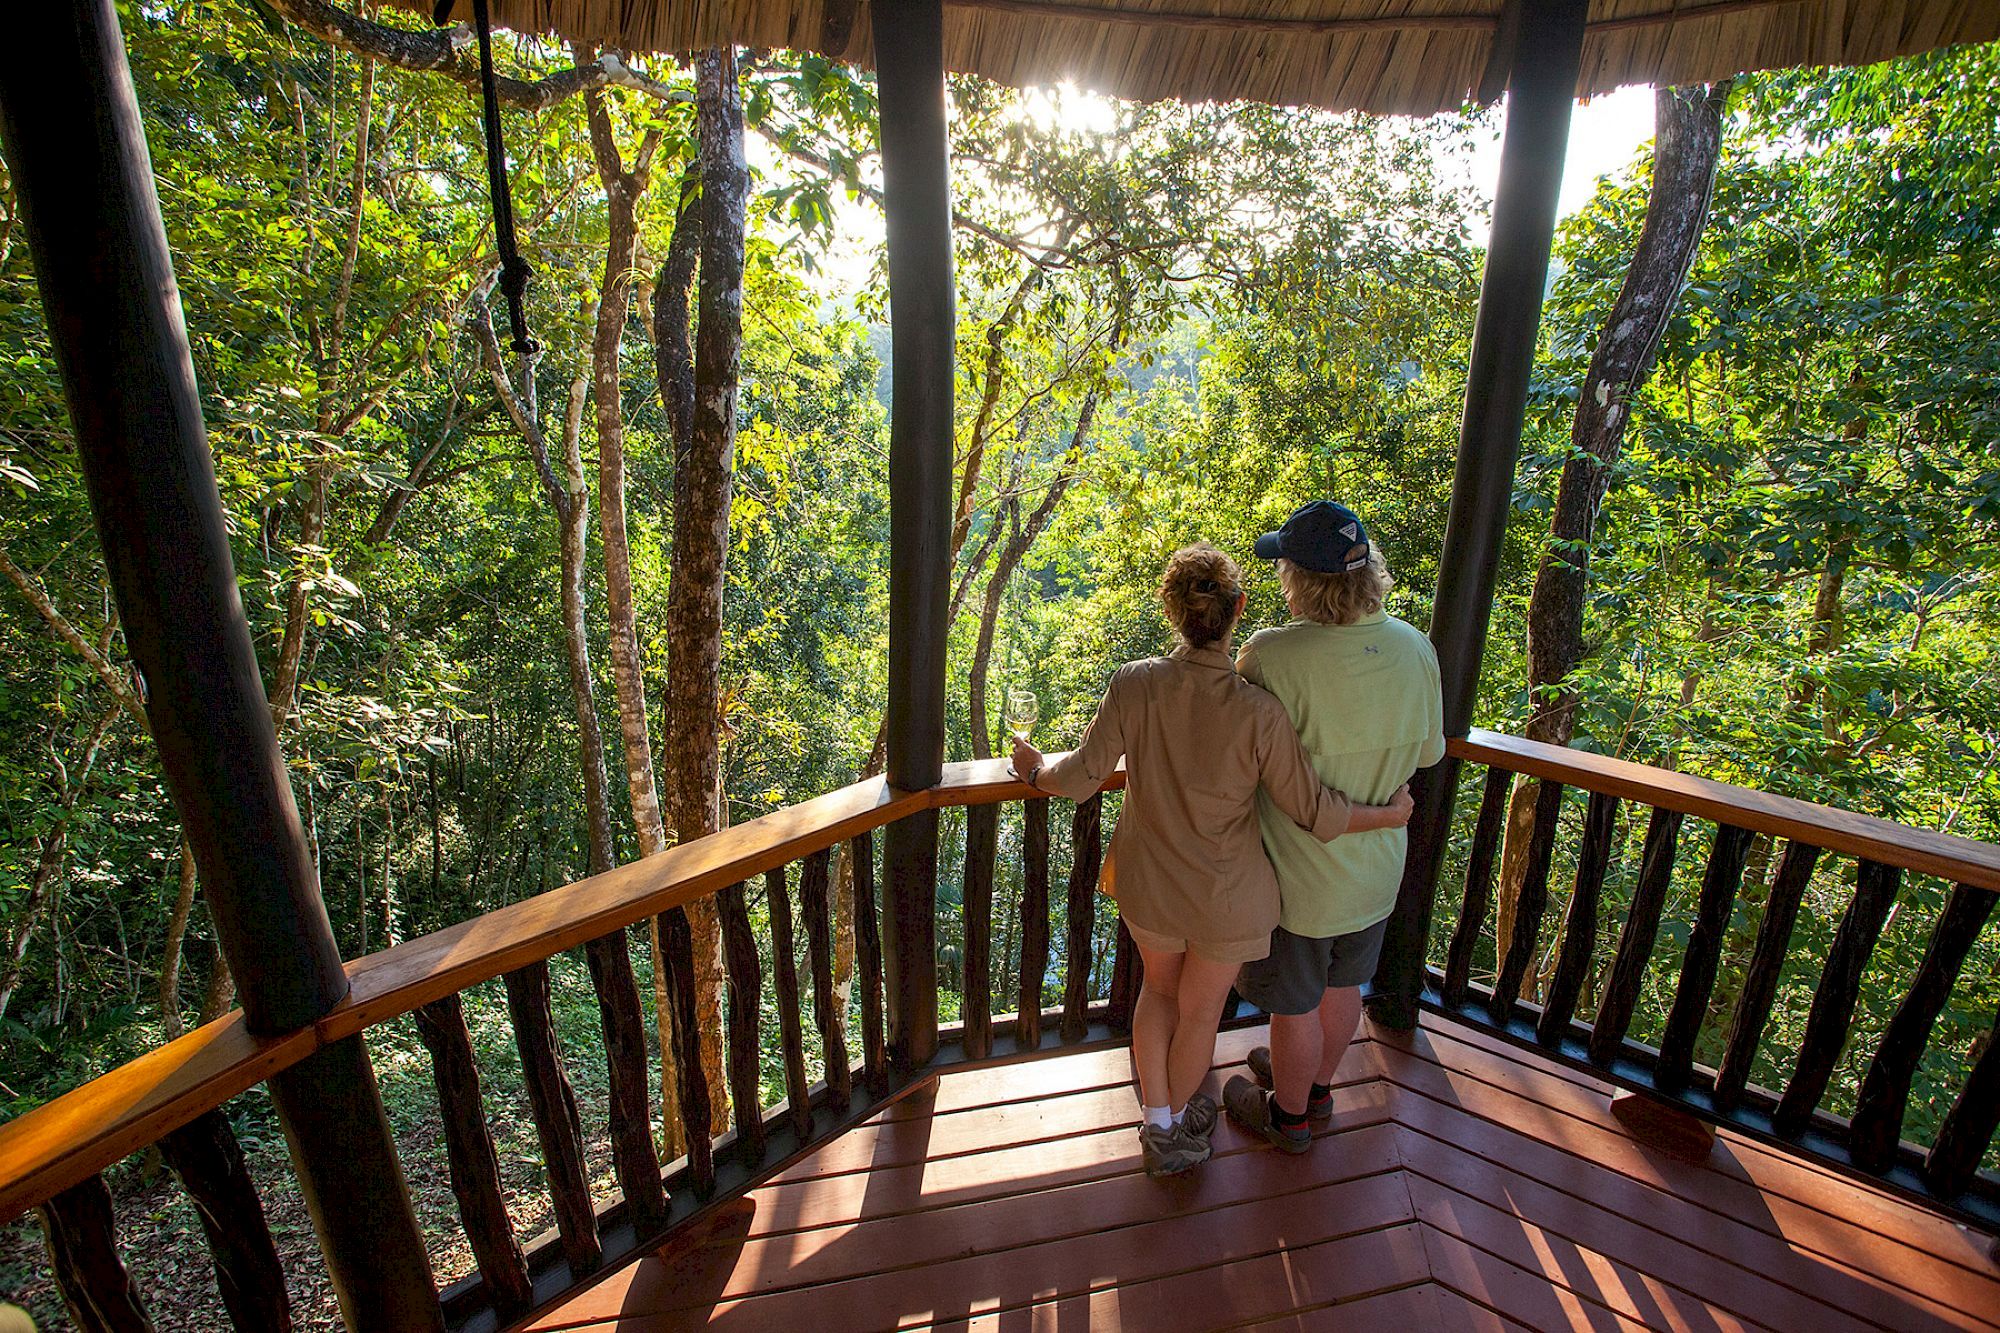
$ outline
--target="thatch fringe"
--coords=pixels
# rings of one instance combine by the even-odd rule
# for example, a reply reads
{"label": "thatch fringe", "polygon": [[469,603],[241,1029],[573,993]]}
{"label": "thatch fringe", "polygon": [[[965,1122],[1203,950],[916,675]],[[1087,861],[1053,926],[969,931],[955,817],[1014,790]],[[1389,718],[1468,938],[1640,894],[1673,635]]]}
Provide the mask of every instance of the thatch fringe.
{"label": "thatch fringe", "polygon": [[[946,0],[946,64],[1011,85],[1038,86],[1066,81],[1132,99],[1244,100],[1421,115],[1460,107],[1474,94],[1487,63],[1503,0]],[[1636,83],[1695,84],[1751,70],[1825,64],[1863,64],[1942,46],[2000,38],[2000,0],[1592,0],[1577,94],[1585,96]],[[628,51],[686,52],[721,43],[814,50],[865,66],[871,62],[867,0],[494,0],[495,22],[521,32],[549,33]],[[431,0],[391,0],[404,8],[428,15]]]}

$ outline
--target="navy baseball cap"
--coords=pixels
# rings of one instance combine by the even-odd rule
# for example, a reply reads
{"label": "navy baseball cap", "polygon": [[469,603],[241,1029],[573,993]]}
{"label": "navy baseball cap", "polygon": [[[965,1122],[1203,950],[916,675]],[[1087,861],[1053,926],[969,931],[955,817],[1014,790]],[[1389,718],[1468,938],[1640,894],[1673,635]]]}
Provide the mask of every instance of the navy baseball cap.
{"label": "navy baseball cap", "polygon": [[1278,530],[1259,536],[1254,547],[1255,555],[1267,560],[1285,559],[1302,568],[1319,573],[1338,573],[1356,570],[1367,564],[1371,551],[1369,539],[1359,517],[1347,507],[1331,501],[1315,501],[1298,508]]}

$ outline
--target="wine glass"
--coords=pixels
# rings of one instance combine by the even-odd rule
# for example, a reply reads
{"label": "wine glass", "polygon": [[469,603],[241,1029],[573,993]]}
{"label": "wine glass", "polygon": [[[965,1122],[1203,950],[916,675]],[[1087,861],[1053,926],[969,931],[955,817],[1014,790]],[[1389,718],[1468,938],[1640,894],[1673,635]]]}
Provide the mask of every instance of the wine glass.
{"label": "wine glass", "polygon": [[1004,717],[1009,729],[1015,738],[1025,742],[1038,718],[1039,710],[1037,697],[1032,691],[1023,689],[1011,689],[1007,695]]}

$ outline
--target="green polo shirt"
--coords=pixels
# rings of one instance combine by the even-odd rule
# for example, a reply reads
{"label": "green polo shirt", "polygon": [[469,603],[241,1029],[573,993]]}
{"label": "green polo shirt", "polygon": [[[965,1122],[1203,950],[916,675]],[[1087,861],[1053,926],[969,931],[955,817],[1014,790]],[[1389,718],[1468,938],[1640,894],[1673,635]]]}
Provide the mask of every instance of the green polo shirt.
{"label": "green polo shirt", "polygon": [[[1348,626],[1299,621],[1253,634],[1240,651],[1238,672],[1276,697],[1289,715],[1322,782],[1358,804],[1382,804],[1419,769],[1437,763],[1444,755],[1439,674],[1435,652],[1427,637],[1405,622],[1378,612]],[[1259,811],[1263,845],[1278,874],[1283,928],[1302,937],[1328,937],[1364,929],[1389,915],[1395,903],[1406,854],[1407,832],[1401,828],[1348,834],[1322,844],[1280,812],[1260,790]]]}

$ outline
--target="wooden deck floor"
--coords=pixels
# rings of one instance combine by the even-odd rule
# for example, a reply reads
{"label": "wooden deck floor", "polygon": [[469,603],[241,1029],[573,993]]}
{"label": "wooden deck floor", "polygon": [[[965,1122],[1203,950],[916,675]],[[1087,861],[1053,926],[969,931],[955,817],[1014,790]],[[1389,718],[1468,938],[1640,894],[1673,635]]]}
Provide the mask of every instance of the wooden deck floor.
{"label": "wooden deck floor", "polygon": [[[787,1170],[668,1251],[626,1267],[529,1328],[631,1332],[699,1327],[814,1331],[924,1327],[995,1329],[1442,1329],[1903,1330],[2000,1328],[2000,1277],[1988,1238],[1843,1178],[1725,1133],[1704,1165],[1691,1165],[1634,1144],[1608,1114],[1606,1086],[1448,1023],[1430,1018],[1413,1038],[1360,1040],[1343,1066],[1334,1125],[1307,1157],[1286,1157],[1225,1122],[1216,1132],[1214,1160],[1187,1179],[1156,1183],[1141,1173],[1125,1051],[1094,1051],[945,1075]],[[1261,1028],[1222,1036],[1215,1088],[1263,1036]]]}

